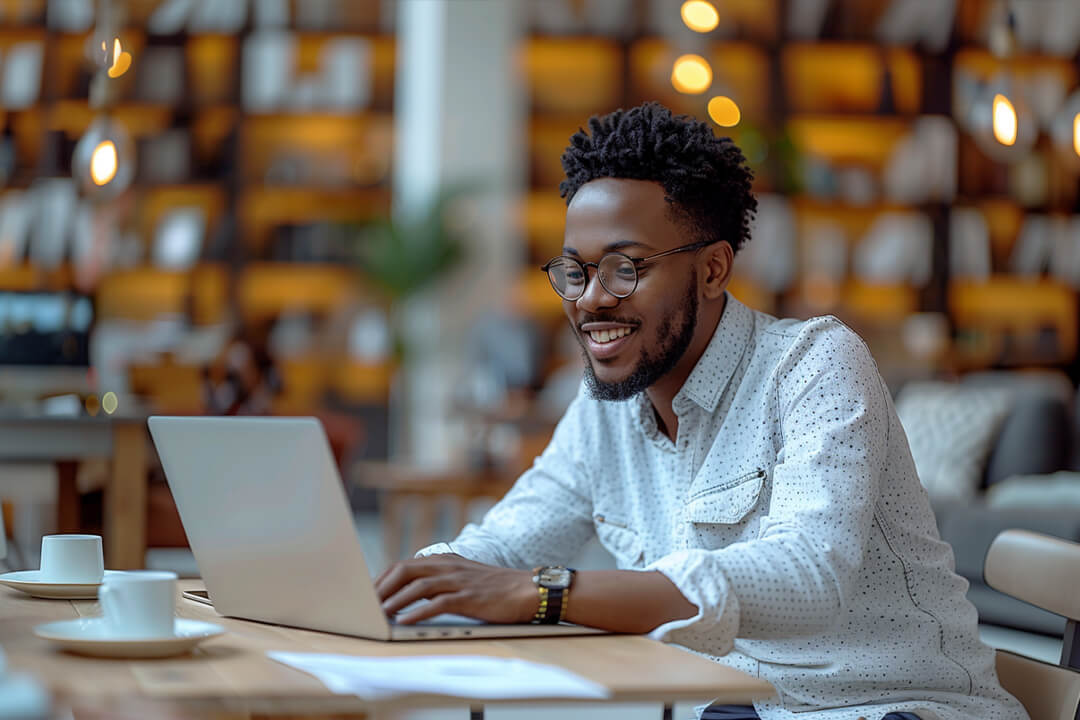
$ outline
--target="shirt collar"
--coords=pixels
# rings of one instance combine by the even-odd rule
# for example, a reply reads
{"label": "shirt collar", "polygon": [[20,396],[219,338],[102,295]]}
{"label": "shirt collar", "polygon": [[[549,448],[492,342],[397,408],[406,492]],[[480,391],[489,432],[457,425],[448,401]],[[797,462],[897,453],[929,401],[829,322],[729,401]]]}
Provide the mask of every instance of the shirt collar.
{"label": "shirt collar", "polygon": [[707,412],[714,412],[720,397],[730,381],[748,345],[753,324],[753,312],[727,292],[723,313],[711,340],[674,400],[677,406],[681,397],[686,397]]}
{"label": "shirt collar", "polygon": [[[730,381],[748,345],[753,325],[753,312],[727,292],[723,313],[712,338],[682,387],[673,400],[673,407],[680,415],[688,400],[710,413],[715,411],[722,393]],[[651,403],[646,393],[641,391],[632,404],[634,414],[647,433],[657,431]]]}

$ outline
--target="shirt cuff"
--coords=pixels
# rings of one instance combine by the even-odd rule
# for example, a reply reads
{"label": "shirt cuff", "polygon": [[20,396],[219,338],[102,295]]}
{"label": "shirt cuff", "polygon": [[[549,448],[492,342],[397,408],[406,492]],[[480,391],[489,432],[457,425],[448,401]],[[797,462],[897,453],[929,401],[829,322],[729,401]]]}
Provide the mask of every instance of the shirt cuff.
{"label": "shirt cuff", "polygon": [[667,643],[685,644],[679,641],[678,637],[681,631],[697,624],[703,619],[704,614],[699,607],[697,614],[690,618],[676,620],[670,621],[659,626],[650,631],[648,635],[651,639]]}
{"label": "shirt cuff", "polygon": [[708,552],[703,550],[686,550],[675,552],[648,565],[645,571],[659,571],[670,580],[689,602],[696,606],[697,612],[693,617],[670,621],[659,626],[649,633],[649,637],[659,641],[673,643],[713,655],[724,655],[732,649],[738,632],[740,613],[738,600],[729,583]]}
{"label": "shirt cuff", "polygon": [[441,554],[457,554],[450,545],[450,543],[440,542],[421,549],[413,557],[418,558]]}

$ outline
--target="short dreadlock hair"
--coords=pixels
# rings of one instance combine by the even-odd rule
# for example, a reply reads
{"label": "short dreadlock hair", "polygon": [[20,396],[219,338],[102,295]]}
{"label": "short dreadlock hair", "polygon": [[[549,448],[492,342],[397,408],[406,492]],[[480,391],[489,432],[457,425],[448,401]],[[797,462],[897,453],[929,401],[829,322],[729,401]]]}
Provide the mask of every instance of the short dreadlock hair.
{"label": "short dreadlock hair", "polygon": [[757,202],[751,191],[752,174],[740,149],[727,137],[717,137],[708,124],[685,115],[676,115],[658,102],[648,102],[628,110],[619,109],[606,115],[590,117],[589,132],[581,129],[573,135],[561,159],[566,178],[560,185],[560,192],[568,204],[583,185],[595,179],[607,177],[656,181],[662,186],[674,217],[687,222],[703,241],[727,241],[736,253],[749,239],[749,225],[756,211]]}

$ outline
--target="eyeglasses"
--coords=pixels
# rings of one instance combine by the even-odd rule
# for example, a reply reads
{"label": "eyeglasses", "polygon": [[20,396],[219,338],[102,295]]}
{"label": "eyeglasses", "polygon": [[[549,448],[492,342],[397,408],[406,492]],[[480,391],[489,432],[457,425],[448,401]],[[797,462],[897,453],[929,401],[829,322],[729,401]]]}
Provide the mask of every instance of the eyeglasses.
{"label": "eyeglasses", "polygon": [[596,268],[596,275],[605,291],[618,299],[629,297],[636,289],[638,282],[638,269],[641,264],[669,255],[699,249],[716,241],[701,241],[641,258],[633,258],[617,251],[604,255],[598,263],[585,263],[568,256],[559,256],[550,260],[540,269],[546,272],[553,288],[558,295],[564,299],[573,302],[583,296],[588,282],[588,268]]}

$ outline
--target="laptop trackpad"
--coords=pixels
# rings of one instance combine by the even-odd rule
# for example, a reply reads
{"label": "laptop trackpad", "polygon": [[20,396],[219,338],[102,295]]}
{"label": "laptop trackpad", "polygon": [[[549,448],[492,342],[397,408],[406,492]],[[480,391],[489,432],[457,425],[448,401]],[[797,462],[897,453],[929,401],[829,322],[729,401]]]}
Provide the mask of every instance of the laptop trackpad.
{"label": "laptop trackpad", "polygon": [[[455,614],[444,613],[416,623],[419,626],[464,626],[483,625],[488,623],[484,621]],[[397,614],[400,616],[427,605],[430,601],[422,599],[399,610]],[[396,625],[396,620],[391,619],[391,623]]]}
{"label": "laptop trackpad", "polygon": [[446,613],[448,614],[441,614],[420,622],[416,625],[429,626],[460,626],[483,625],[488,623],[477,619],[459,615]]}

